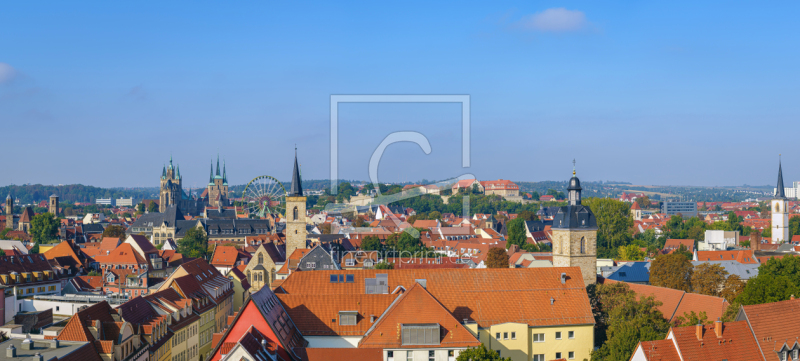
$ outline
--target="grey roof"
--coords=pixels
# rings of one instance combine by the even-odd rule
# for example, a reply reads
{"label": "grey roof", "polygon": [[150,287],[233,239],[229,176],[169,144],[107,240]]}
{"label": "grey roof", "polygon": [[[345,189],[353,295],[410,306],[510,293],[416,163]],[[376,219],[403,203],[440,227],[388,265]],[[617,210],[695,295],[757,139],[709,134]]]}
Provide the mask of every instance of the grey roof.
{"label": "grey roof", "polygon": [[541,208],[536,212],[537,216],[542,217],[554,217],[556,214],[560,209],[560,207],[554,206],[550,207],[543,207]]}
{"label": "grey roof", "polygon": [[232,209],[224,209],[220,211],[216,209],[206,209],[206,217],[209,219],[236,219],[236,211]]}
{"label": "grey roof", "polygon": [[779,163],[779,170],[777,187],[776,192],[776,198],[780,198],[781,199],[785,198],[784,185],[782,173],[782,167],[780,161]]}
{"label": "grey roof", "polygon": [[604,278],[618,281],[644,283],[649,283],[650,274],[649,272],[650,262],[646,262],[633,262],[627,263],[621,266],[609,267],[601,267],[601,272]]}
{"label": "grey roof", "polygon": [[566,189],[569,190],[582,190],[579,179],[573,174],[573,177],[570,179],[568,188]]}
{"label": "grey roof", "polygon": [[101,224],[95,223],[91,223],[93,224],[86,224],[82,225],[83,233],[85,234],[98,233],[102,233],[104,232],[104,228]]}
{"label": "grey roof", "polygon": [[188,230],[195,227],[198,221],[196,220],[176,220],[175,225],[176,230],[175,231],[175,238],[183,238]]}
{"label": "grey roof", "polygon": [[545,222],[539,221],[525,221],[525,224],[529,232],[533,232],[544,231],[545,227]]}
{"label": "grey roof", "polygon": [[589,207],[578,204],[579,205],[573,205],[561,207],[554,217],[552,228],[567,229],[597,229],[597,223],[596,218]]}
{"label": "grey roof", "polygon": [[144,214],[138,219],[134,223],[130,228],[135,227],[150,227],[161,226],[165,221],[168,227],[174,227],[177,220],[184,220],[184,217],[177,205],[168,206],[164,213],[159,213],[155,212]]}
{"label": "grey roof", "polygon": [[759,264],[743,264],[739,262],[730,260],[725,260],[721,261],[691,261],[694,266],[705,263],[714,264],[719,264],[731,275],[735,274],[739,276],[742,280],[747,280],[758,275],[758,270]]}
{"label": "grey roof", "polygon": [[[97,354],[92,345],[87,342],[59,341],[59,348],[52,348],[49,340],[32,340],[33,346],[31,350],[23,350],[22,343],[26,340],[19,338],[13,338],[1,343],[0,346],[3,352],[0,352],[0,360],[34,360],[34,355],[37,353],[41,355],[43,360],[48,360],[54,358],[63,359],[82,347],[89,347],[92,351],[82,350],[73,356],[79,357],[76,355]],[[7,357],[6,350],[13,345],[16,350],[16,357],[13,358]]]}
{"label": "grey roof", "polygon": [[295,150],[295,154],[294,167],[292,175],[292,181],[291,188],[289,192],[289,196],[303,196],[303,193],[297,158],[296,148]]}

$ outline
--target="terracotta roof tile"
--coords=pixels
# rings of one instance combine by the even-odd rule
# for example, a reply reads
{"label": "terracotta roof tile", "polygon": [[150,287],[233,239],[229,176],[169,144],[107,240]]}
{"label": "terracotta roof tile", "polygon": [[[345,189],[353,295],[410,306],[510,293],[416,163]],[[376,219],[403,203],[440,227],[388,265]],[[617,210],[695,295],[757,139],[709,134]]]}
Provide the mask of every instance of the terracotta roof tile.
{"label": "terracotta roof tile", "polygon": [[350,361],[354,360],[365,361],[383,361],[383,349],[355,348],[297,348],[296,351],[301,361]]}
{"label": "terracotta roof tile", "polygon": [[[318,335],[361,336],[373,325],[371,319],[372,315],[377,319],[399,295],[387,294],[371,295],[328,295],[324,297],[313,295],[276,294],[289,315],[303,335],[311,336]],[[357,311],[357,324],[352,326],[343,326],[339,324],[339,311]]]}
{"label": "terracotta roof tile", "polygon": [[763,354],[767,356],[767,360],[778,360],[777,354],[773,351],[778,351],[785,343],[792,347],[800,334],[800,326],[795,322],[786,322],[789,320],[796,320],[800,318],[800,299],[789,299],[791,300],[755,305],[743,306],[742,310],[748,321]]}
{"label": "terracotta roof tile", "polygon": [[730,361],[741,360],[758,360],[762,359],[758,346],[746,321],[723,323],[721,337],[716,336],[714,325],[702,325],[702,340],[697,339],[697,326],[676,327],[671,329],[670,333],[672,334],[678,349],[684,361],[695,360],[722,360],[726,359]]}
{"label": "terracotta roof tile", "polygon": [[680,361],[680,358],[672,340],[666,339],[665,340],[645,341],[640,343],[638,347],[642,349],[647,361]]}

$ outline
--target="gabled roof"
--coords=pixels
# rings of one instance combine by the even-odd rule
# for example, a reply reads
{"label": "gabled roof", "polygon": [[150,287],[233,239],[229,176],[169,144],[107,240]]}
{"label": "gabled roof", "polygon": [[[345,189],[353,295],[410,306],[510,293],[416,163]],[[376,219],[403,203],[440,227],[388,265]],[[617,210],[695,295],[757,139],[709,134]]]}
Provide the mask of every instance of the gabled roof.
{"label": "gabled roof", "polygon": [[[337,271],[321,270],[310,272],[293,272],[281,285],[282,292],[290,294],[333,295],[354,295],[365,294],[366,279],[376,279],[379,274],[386,275],[388,293],[400,286],[408,289],[420,280],[426,280],[426,289],[458,320],[468,319],[476,322],[482,327],[508,322],[522,322],[532,326],[595,324],[580,269],[576,267],[560,268],[551,268],[499,269],[414,269]],[[353,275],[353,283],[330,283],[331,274]],[[566,273],[566,282],[561,284],[561,273]]]}
{"label": "gabled roof", "polygon": [[431,348],[431,345],[415,345],[403,344],[401,334],[403,325],[438,324],[440,332],[438,347],[450,347],[457,348],[476,347],[481,344],[470,331],[466,328],[419,283],[415,283],[392,305],[359,342],[359,348]]}
{"label": "gabled roof", "polygon": [[643,341],[637,346],[637,350],[635,350],[635,355],[640,347],[644,356],[647,361],[679,361],[680,357],[672,340],[668,339],[663,340],[647,341]]}
{"label": "gabled roof", "polygon": [[[628,285],[631,290],[637,293],[637,295],[646,297],[652,296],[663,305],[656,307],[663,315],[665,319],[671,322],[675,322],[677,318],[691,311],[697,313],[706,312],[708,320],[715,320],[723,315],[729,304],[726,300],[722,298],[686,292],[669,288],[622,282]],[[600,282],[605,283],[619,282],[613,280],[599,278]]]}
{"label": "gabled roof", "polygon": [[83,265],[78,256],[73,249],[70,243],[71,242],[63,241],[57,245],[50,249],[45,252],[44,255],[48,260],[51,260],[58,257],[69,257],[73,259],[79,266],[83,266]]}
{"label": "gabled roof", "polygon": [[697,333],[697,325],[671,328],[670,333],[674,339],[683,360],[761,360],[761,353],[746,321],[722,323],[722,334],[718,337],[715,333],[715,325],[702,325],[701,330],[702,340],[698,340]]}
{"label": "gabled roof", "polygon": [[789,321],[800,319],[800,299],[791,299],[783,301],[756,305],[742,306],[738,315],[737,320],[747,320],[757,343],[767,360],[779,360],[775,351],[780,350],[785,343],[791,348],[798,339],[798,335],[800,335],[800,326],[795,322]]}
{"label": "gabled roof", "polygon": [[107,255],[99,255],[94,257],[96,261],[102,264],[135,264],[139,265],[143,264],[147,264],[147,262],[139,253],[135,251],[132,245],[127,243],[123,243]]}
{"label": "gabled roof", "polygon": [[383,361],[383,349],[355,348],[298,348],[296,352],[300,358],[300,361],[350,361],[354,360],[363,361]]}
{"label": "gabled roof", "polygon": [[759,262],[753,254],[753,250],[735,250],[731,251],[697,251],[697,261],[715,261],[732,260],[744,264],[758,264]]}
{"label": "gabled roof", "polygon": [[[377,320],[385,311],[399,295],[392,294],[366,295],[328,295],[324,297],[313,295],[276,294],[302,334],[306,336],[363,336],[373,324],[371,319],[373,315]],[[357,313],[356,325],[348,326],[340,325],[340,311],[352,311]]]}
{"label": "gabled roof", "polygon": [[240,256],[241,256],[239,252],[236,247],[232,246],[217,246],[214,251],[212,259],[211,264],[215,266],[226,267],[233,267]]}

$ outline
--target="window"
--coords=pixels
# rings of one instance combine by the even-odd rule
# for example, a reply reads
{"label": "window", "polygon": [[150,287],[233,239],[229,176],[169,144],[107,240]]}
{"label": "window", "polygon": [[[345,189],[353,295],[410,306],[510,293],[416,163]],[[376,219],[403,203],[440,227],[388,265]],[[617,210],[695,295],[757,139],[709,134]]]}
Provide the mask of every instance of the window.
{"label": "window", "polygon": [[314,262],[307,262],[306,267],[307,268],[311,269],[315,269],[316,267],[316,263]]}
{"label": "window", "polygon": [[334,274],[330,275],[330,282],[333,283],[337,283],[338,281],[338,276]]}
{"label": "window", "polygon": [[354,275],[350,274],[349,274],[347,275],[346,276],[346,282],[349,283],[354,283]]}
{"label": "window", "polygon": [[448,350],[448,361],[454,361],[455,359],[454,350]]}
{"label": "window", "polygon": [[568,338],[570,339],[574,339],[574,331],[568,331]]}
{"label": "window", "polygon": [[544,354],[536,354],[534,355],[533,356],[533,361],[545,361]]}
{"label": "window", "polygon": [[406,352],[407,358],[406,356],[407,361],[413,361],[413,351],[408,351]]}
{"label": "window", "polygon": [[574,351],[569,351],[568,354],[568,359],[574,359]]}
{"label": "window", "polygon": [[[561,340],[562,338],[562,333],[560,332],[556,332],[555,335],[555,339],[557,340]],[[557,358],[559,358],[558,356]]]}
{"label": "window", "polygon": [[796,360],[796,358],[797,360],[800,353],[800,350],[796,349],[795,348],[792,352],[792,358]]}
{"label": "window", "polygon": [[355,260],[353,259],[346,259],[345,261],[345,265],[349,267],[351,267],[355,266]]}
{"label": "window", "polygon": [[516,340],[516,332],[511,332],[511,338],[512,340]]}
{"label": "window", "polygon": [[585,253],[585,246],[586,242],[585,238],[582,237],[580,243],[580,253],[583,254]]}
{"label": "window", "polygon": [[562,357],[562,353],[560,352],[556,352],[555,354],[555,358],[557,359],[561,359]]}
{"label": "window", "polygon": [[533,334],[533,342],[545,342],[545,340],[544,333],[540,333],[536,334]]}
{"label": "window", "polygon": [[428,353],[428,360],[431,361],[435,361],[435,352],[433,350],[429,350]]}
{"label": "window", "polygon": [[387,361],[394,361],[394,356],[393,351],[387,351]]}
{"label": "window", "polygon": [[357,312],[351,311],[340,311],[339,314],[340,320],[339,325],[348,325],[348,326],[352,325],[352,326],[356,325],[357,321]]}
{"label": "window", "polygon": [[788,352],[789,351],[783,351],[779,353],[781,361],[785,361],[787,360]]}
{"label": "window", "polygon": [[411,325],[401,324],[402,336],[402,345],[438,345],[440,342],[440,328],[439,324],[409,324]]}
{"label": "window", "polygon": [[500,333],[498,333],[500,332],[496,333],[496,340],[500,340],[501,339],[500,337]]}

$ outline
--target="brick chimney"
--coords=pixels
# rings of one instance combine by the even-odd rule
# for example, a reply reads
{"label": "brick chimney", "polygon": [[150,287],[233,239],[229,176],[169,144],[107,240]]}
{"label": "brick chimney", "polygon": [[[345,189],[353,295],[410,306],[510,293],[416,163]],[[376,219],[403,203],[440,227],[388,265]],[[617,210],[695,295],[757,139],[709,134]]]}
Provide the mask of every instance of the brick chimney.
{"label": "brick chimney", "polygon": [[703,339],[703,326],[702,324],[698,322],[698,323],[696,326],[696,336],[699,341],[702,341]]}
{"label": "brick chimney", "polygon": [[721,338],[722,336],[723,328],[723,324],[719,317],[717,321],[715,321],[714,329],[717,338]]}
{"label": "brick chimney", "polygon": [[791,300],[794,300],[795,298],[796,297],[792,294],[790,297]]}

